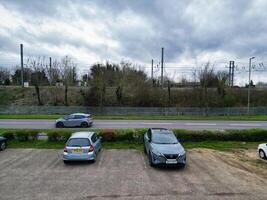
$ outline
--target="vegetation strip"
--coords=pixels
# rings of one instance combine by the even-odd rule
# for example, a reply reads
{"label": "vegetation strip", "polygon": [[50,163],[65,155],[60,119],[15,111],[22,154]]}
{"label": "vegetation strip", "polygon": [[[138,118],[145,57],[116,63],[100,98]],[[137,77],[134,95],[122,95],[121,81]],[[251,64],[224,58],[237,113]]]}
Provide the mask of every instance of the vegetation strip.
{"label": "vegetation strip", "polygon": [[[267,119],[267,115],[246,115],[226,116],[217,116],[219,115],[211,116],[189,115],[164,116],[139,115],[138,116],[132,115],[125,115],[127,116],[121,115],[116,115],[112,116],[93,116],[94,119],[105,120],[227,120],[242,121],[246,120],[247,121],[266,121]],[[0,114],[0,119],[57,119],[64,116],[65,115],[60,115],[54,114],[56,115],[42,114]]]}
{"label": "vegetation strip", "polygon": [[[30,129],[0,129],[0,134],[8,139],[8,145],[12,148],[44,148],[61,149],[67,140],[73,132],[81,130],[95,131],[96,132],[103,137],[103,144],[105,148],[125,149],[129,148],[138,149],[143,149],[143,136],[147,129],[143,128],[138,128],[134,129],[46,129],[42,130]],[[267,130],[263,129],[237,130],[215,131],[195,131],[174,129],[174,131],[181,143],[187,148],[193,148],[200,147],[224,150],[235,148],[256,148],[258,143],[266,142],[267,138]],[[40,140],[39,135],[47,135],[48,138]]]}

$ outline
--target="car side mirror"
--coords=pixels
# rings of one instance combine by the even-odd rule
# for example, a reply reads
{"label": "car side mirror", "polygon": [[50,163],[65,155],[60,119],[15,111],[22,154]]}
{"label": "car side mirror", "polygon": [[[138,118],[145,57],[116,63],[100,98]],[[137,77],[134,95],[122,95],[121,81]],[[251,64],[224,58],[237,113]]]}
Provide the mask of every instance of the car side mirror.
{"label": "car side mirror", "polygon": [[151,143],[151,138],[148,138],[148,142]]}

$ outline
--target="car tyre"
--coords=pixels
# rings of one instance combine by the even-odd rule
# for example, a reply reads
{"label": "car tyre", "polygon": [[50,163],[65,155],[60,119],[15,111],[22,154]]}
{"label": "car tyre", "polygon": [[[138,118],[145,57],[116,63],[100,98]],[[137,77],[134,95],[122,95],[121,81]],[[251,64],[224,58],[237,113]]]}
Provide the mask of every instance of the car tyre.
{"label": "car tyre", "polygon": [[63,160],[64,164],[69,164],[69,161],[65,160]]}
{"label": "car tyre", "polygon": [[88,127],[88,123],[84,122],[82,122],[81,125],[82,128],[87,128]]}
{"label": "car tyre", "polygon": [[1,151],[5,149],[6,149],[6,142],[3,142],[0,147],[0,149]]}
{"label": "car tyre", "polygon": [[149,160],[149,164],[151,167],[155,166],[152,160],[152,157],[150,152],[148,155]]}
{"label": "car tyre", "polygon": [[184,169],[186,166],[186,164],[183,164],[179,165],[179,168]]}
{"label": "car tyre", "polygon": [[262,159],[266,159],[266,155],[264,151],[263,150],[259,150],[259,157]]}
{"label": "car tyre", "polygon": [[144,148],[145,149],[143,149],[145,154],[147,154],[145,145]]}
{"label": "car tyre", "polygon": [[56,124],[56,128],[64,128],[64,126],[63,122],[57,122]]}

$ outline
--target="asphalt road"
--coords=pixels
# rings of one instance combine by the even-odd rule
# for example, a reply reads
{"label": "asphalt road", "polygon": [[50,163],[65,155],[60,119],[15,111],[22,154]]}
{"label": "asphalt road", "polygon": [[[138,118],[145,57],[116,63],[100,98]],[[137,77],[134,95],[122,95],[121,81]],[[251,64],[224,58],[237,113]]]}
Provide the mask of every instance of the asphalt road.
{"label": "asphalt road", "polygon": [[[248,165],[248,162],[238,160],[232,154],[201,149],[187,151],[188,159],[188,164],[185,169],[169,168],[153,168],[149,166],[147,158],[142,152],[134,150],[107,150],[103,149],[98,156],[95,163],[72,163],[65,166],[61,158],[62,150],[13,149],[8,149],[0,153],[0,200],[11,200],[15,199],[26,200],[40,199],[69,200],[145,200],[163,200],[167,199],[174,200],[178,199],[185,200],[231,200],[267,200],[265,163],[258,163],[259,168],[254,169],[254,165]],[[261,169],[263,172],[257,174]],[[253,159],[251,163],[256,162]]]}
{"label": "asphalt road", "polygon": [[[263,121],[230,121],[194,120],[95,120],[93,126],[95,128],[147,128],[152,127],[173,128],[193,130],[201,130],[205,129],[214,130],[237,129],[262,128],[267,129],[267,122]],[[18,119],[0,119],[0,128],[23,128],[44,129],[55,128],[55,120],[42,120],[24,119],[26,120]]]}

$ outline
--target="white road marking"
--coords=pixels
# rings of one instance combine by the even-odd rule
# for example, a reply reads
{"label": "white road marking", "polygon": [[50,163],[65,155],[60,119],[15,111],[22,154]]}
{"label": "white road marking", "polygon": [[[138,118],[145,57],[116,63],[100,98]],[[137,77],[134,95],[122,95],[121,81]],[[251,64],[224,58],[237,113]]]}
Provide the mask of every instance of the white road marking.
{"label": "white road marking", "polygon": [[102,165],[104,154],[105,152],[103,148],[101,149],[102,153],[97,155],[101,157],[100,158],[98,165],[98,168],[102,167]]}
{"label": "white road marking", "polygon": [[144,154],[141,152],[140,151],[140,155],[144,165],[145,169],[147,168],[146,163],[144,158]]}
{"label": "white road marking", "polygon": [[32,122],[26,121],[28,122],[14,121],[15,122],[11,121],[5,121],[7,122],[3,121],[0,121],[0,124],[5,125],[10,124],[19,125],[17,124],[24,125],[31,125],[35,123],[38,124],[38,123],[42,124],[46,124],[49,125],[54,123],[52,122]]}
{"label": "white road marking", "polygon": [[[131,122],[96,122],[93,124],[102,124],[107,125],[105,124],[114,125],[119,125],[123,124],[127,125],[133,123]],[[134,121],[134,123],[135,123],[135,122]]]}
{"label": "white road marking", "polygon": [[151,125],[170,125],[174,123],[164,123],[150,122],[143,122],[140,124]]}
{"label": "white road marking", "polygon": [[244,126],[249,127],[253,126],[258,127],[263,126],[260,124],[251,124],[253,123],[249,124],[243,124],[239,123],[241,124],[235,123],[237,124],[228,124],[231,126]]}
{"label": "white road marking", "polygon": [[185,123],[185,125],[190,126],[215,126],[218,124],[214,123]]}

